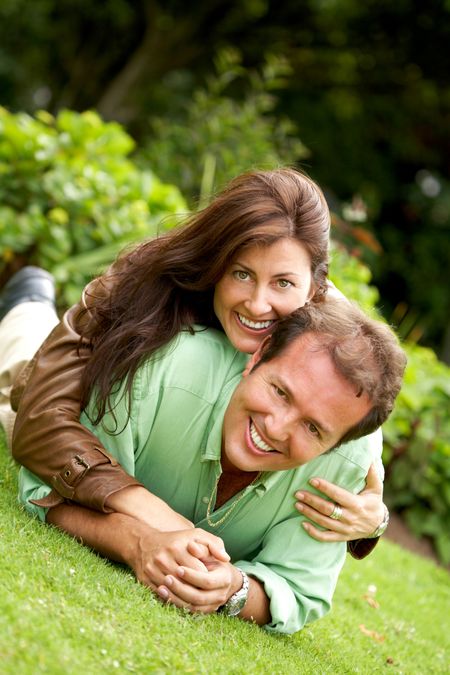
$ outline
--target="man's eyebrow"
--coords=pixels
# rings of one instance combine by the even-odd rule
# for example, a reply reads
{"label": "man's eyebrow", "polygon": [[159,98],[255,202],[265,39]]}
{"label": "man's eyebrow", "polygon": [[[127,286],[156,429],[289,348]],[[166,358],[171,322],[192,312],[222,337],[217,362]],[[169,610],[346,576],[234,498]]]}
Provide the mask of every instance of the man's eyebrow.
{"label": "man's eyebrow", "polygon": [[[333,430],[316,419],[312,417],[308,416],[307,418],[321,433],[324,437],[333,435]],[[281,375],[277,374],[273,377],[279,384],[281,389],[286,392],[291,400],[295,401],[296,399],[295,395],[292,389],[283,378]]]}

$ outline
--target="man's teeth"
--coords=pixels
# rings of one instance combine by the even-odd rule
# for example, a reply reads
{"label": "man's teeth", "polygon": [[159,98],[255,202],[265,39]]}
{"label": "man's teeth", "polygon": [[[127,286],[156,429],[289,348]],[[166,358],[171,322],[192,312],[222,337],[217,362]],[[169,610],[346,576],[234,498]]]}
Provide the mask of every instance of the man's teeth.
{"label": "man's teeth", "polygon": [[253,423],[251,423],[250,428],[250,434],[253,442],[257,448],[265,452],[269,452],[275,450],[267,444],[263,440],[259,435]]}
{"label": "man's teeth", "polygon": [[252,321],[240,314],[238,314],[240,322],[246,326],[252,329],[258,330],[265,329],[272,325],[274,322],[273,320],[259,321]]}

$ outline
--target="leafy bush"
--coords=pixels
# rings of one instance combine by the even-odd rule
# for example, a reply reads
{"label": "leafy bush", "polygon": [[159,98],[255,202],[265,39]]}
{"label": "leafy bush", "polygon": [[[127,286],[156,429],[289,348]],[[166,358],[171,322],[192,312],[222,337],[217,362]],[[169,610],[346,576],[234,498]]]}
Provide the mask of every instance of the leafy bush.
{"label": "leafy bush", "polygon": [[79,298],[81,289],[92,275],[110,262],[125,244],[154,235],[161,218],[186,209],[186,205],[177,188],[161,183],[151,171],[142,171],[127,157],[134,147],[134,142],[118,123],[104,123],[95,112],[77,113],[65,110],[55,118],[42,110],[33,117],[22,113],[12,114],[0,107],[0,273],[8,264],[14,268],[14,258],[21,255],[28,263],[40,265],[52,272],[60,284],[62,304],[70,304]]}
{"label": "leafy bush", "polygon": [[448,525],[450,521],[450,415],[450,369],[438,360],[432,350],[414,345],[406,345],[409,360],[402,389],[393,415],[384,426],[384,436],[388,469],[387,498],[394,508],[402,512],[413,532],[419,536],[424,535],[431,537],[442,561],[450,564],[450,533]]}

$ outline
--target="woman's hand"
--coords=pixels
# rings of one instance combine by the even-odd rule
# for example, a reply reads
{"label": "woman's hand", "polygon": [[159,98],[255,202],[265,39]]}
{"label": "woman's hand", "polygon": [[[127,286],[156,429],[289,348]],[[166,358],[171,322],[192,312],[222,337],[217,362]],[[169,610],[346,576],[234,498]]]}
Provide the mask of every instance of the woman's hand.
{"label": "woman's hand", "polygon": [[[315,523],[326,529],[321,531],[308,521],[303,521],[302,525],[309,535],[318,540],[330,542],[355,540],[370,537],[383,520],[384,514],[384,507],[382,499],[383,485],[376,472],[375,466],[371,465],[366,480],[366,486],[363,491],[356,495],[323,479],[317,478],[311,479],[310,483],[333,501],[330,501],[306,491],[300,491],[295,494],[298,501],[295,505],[298,511]],[[335,507],[340,506],[341,513]],[[329,516],[336,514],[334,519]]]}

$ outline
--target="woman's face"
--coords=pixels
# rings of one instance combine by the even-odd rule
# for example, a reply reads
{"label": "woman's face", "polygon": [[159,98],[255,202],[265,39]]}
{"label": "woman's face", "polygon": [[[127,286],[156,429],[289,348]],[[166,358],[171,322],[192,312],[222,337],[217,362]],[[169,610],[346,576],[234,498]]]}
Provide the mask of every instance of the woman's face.
{"label": "woman's face", "polygon": [[305,304],[312,296],[314,291],[311,270],[311,262],[309,254],[304,246],[294,239],[283,238],[268,246],[255,246],[244,250],[238,254],[215,287],[214,302],[214,310],[228,338],[235,348],[242,352],[251,353],[255,352],[264,338],[272,331],[275,322]]}

